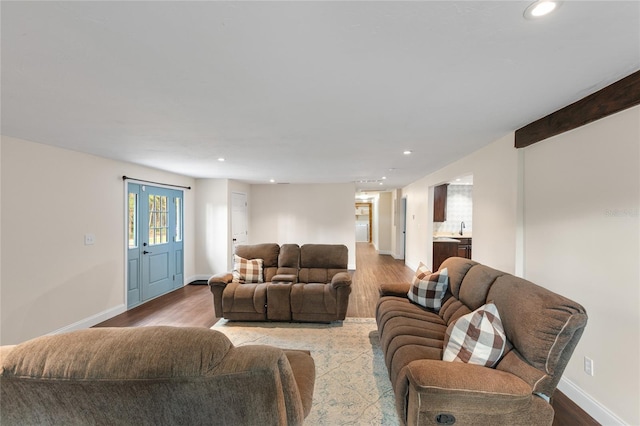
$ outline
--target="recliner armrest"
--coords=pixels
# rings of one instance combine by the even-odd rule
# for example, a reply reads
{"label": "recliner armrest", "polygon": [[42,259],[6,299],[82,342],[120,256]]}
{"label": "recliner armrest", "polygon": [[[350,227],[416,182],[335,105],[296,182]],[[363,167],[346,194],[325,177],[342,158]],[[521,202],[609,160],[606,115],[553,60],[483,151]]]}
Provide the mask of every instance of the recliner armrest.
{"label": "recliner armrest", "polygon": [[513,374],[487,367],[459,362],[453,362],[429,359],[423,359],[411,362],[407,366],[407,377],[412,387],[419,389],[429,389],[430,394],[439,391],[462,391],[466,394],[477,392],[484,395],[491,393],[516,396],[531,395],[533,390],[531,386],[523,380]]}
{"label": "recliner armrest", "polygon": [[[302,425],[306,414],[305,407],[310,405],[308,399],[313,397],[313,386],[311,390],[302,388],[305,394],[301,396],[301,387],[296,382],[304,377],[312,381],[311,387],[315,381],[315,364],[311,356],[302,354],[305,359],[295,364],[299,371],[294,371],[286,352],[276,347],[264,345],[246,345],[232,347],[216,367],[208,374],[226,376],[239,380],[252,380],[259,386],[260,397],[266,394],[270,395],[269,401],[274,401],[272,405],[265,407],[273,411],[267,414],[280,424]],[[243,387],[239,385],[237,391],[233,386],[228,389],[226,393],[237,393],[237,399],[245,396],[238,393]],[[282,401],[283,411],[279,411],[278,400]],[[249,419],[259,419],[256,415]],[[297,372],[299,377],[295,378]]]}
{"label": "recliner armrest", "polygon": [[407,294],[411,287],[411,283],[386,283],[384,284],[380,284],[379,288],[379,292],[380,296],[390,296],[407,297]]}
{"label": "recliner armrest", "polygon": [[220,286],[224,287],[225,286],[232,281],[233,277],[232,273],[228,272],[223,272],[225,273],[220,273],[216,274],[209,278],[208,282],[209,286]]}
{"label": "recliner armrest", "polygon": [[350,286],[352,281],[351,278],[350,274],[347,272],[339,272],[334,275],[332,279],[331,284],[333,288],[346,287]]}
{"label": "recliner armrest", "polygon": [[298,279],[297,275],[293,274],[276,274],[278,275],[274,275],[270,282],[284,282],[297,283],[297,279]]}
{"label": "recliner armrest", "polygon": [[409,396],[406,400],[396,402],[403,405],[402,410],[407,416],[407,424],[425,416],[435,416],[439,413],[446,413],[456,416],[461,413],[461,407],[468,413],[499,415],[528,409],[534,397],[532,387],[522,379],[510,373],[478,365],[430,359],[420,359],[408,364],[398,379],[396,394]]}

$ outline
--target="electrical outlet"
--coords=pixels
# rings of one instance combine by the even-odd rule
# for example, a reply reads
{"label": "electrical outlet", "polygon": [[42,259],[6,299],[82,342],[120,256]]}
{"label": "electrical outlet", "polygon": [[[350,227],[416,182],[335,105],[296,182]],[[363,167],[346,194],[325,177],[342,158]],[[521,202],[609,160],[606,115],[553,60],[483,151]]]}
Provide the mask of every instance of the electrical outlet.
{"label": "electrical outlet", "polygon": [[95,235],[93,234],[85,234],[84,239],[85,246],[86,245],[91,245],[95,244]]}
{"label": "electrical outlet", "polygon": [[585,356],[584,359],[584,372],[589,375],[592,376],[594,376],[594,369],[593,360]]}

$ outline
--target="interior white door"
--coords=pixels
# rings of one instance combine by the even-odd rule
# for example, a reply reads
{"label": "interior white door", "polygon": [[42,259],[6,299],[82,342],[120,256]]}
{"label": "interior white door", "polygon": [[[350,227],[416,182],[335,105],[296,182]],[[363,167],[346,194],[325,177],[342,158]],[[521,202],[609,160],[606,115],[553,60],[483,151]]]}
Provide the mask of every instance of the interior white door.
{"label": "interior white door", "polygon": [[243,193],[232,192],[231,197],[231,217],[232,239],[233,246],[240,244],[246,244],[248,239],[248,212],[247,195]]}

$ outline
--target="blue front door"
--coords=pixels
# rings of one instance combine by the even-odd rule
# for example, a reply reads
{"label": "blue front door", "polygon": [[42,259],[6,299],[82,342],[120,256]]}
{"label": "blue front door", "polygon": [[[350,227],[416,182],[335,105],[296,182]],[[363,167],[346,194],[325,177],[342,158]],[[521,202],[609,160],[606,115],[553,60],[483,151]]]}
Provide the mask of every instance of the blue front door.
{"label": "blue front door", "polygon": [[129,308],[168,292],[183,285],[183,201],[183,193],[177,190],[130,183],[128,187],[129,216],[128,233],[128,300],[127,304]]}

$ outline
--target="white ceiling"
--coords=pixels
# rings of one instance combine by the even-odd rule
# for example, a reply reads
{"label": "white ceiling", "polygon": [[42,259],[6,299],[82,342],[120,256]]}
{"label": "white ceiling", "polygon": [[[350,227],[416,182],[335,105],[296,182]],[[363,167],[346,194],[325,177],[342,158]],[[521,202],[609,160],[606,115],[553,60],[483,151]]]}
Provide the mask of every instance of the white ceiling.
{"label": "white ceiling", "polygon": [[229,178],[252,182],[327,183],[372,181],[355,185],[360,189],[381,189],[403,186],[521,127],[640,69],[640,1],[566,1],[555,14],[539,21],[525,20],[522,13],[530,1],[318,2],[200,2],[174,1],[98,2],[1,2],[2,134],[197,177]]}

